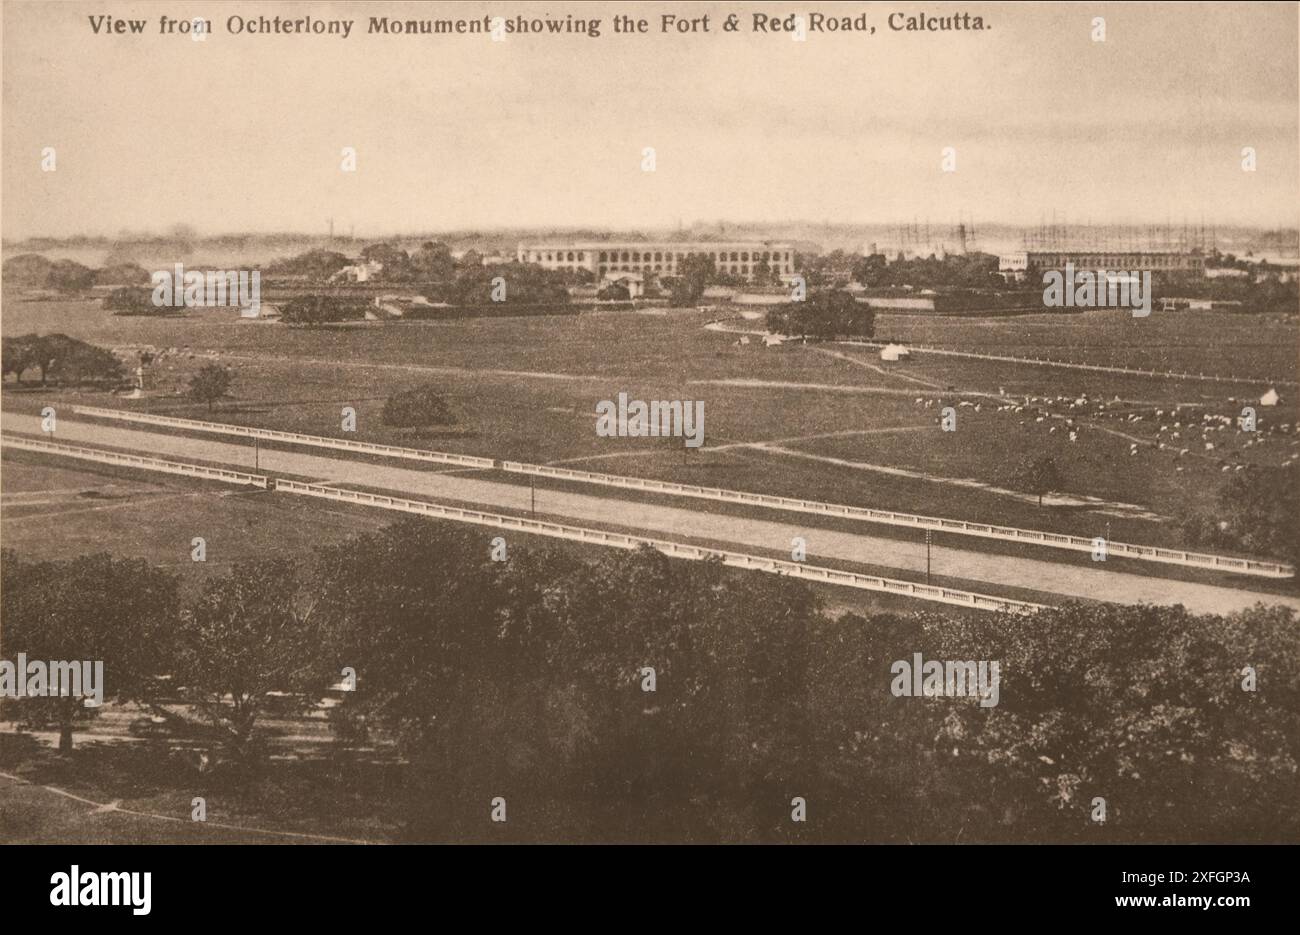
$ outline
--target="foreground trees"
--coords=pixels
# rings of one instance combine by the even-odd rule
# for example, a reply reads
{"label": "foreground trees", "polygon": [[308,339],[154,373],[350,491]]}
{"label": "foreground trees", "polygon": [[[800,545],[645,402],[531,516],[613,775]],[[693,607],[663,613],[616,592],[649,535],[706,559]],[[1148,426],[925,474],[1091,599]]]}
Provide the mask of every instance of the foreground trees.
{"label": "foreground trees", "polygon": [[[0,618],[3,622],[3,658],[13,663],[21,652],[31,661],[102,663],[103,684],[99,686],[106,700],[147,700],[157,691],[159,680],[175,662],[171,634],[179,607],[176,578],[138,559],[116,559],[100,553],[62,562],[24,562],[8,549],[0,556]],[[78,696],[28,698],[20,703],[21,720],[31,726],[56,725],[60,733],[59,751],[71,751],[75,724],[96,713]]]}
{"label": "foreground trees", "polygon": [[248,765],[256,754],[255,726],[272,693],[289,693],[301,711],[311,707],[334,673],[321,651],[322,632],[313,612],[317,601],[303,594],[294,562],[281,559],[258,564],[237,563],[230,574],[211,580],[181,617],[172,657],[175,674],[184,694],[223,735],[237,760]]}
{"label": "foreground trees", "polygon": [[[1192,615],[1180,608],[1074,604],[1028,616],[960,611],[828,616],[809,587],[787,578],[668,558],[649,549],[587,555],[529,542],[515,533],[412,519],[322,550],[310,561],[243,565],[213,579],[178,611],[163,574],[102,558],[30,565],[4,554],[5,659],[22,647],[79,658],[103,652],[112,689],[117,666],[136,666],[142,688],[165,672],[172,695],[199,706],[241,770],[263,763],[260,723],[275,704],[305,710],[348,670],[357,676],[334,721],[342,739],[392,740],[404,762],[396,810],[412,840],[476,840],[487,836],[487,802],[498,796],[510,803],[510,833],[538,839],[785,841],[1279,841],[1300,839],[1300,629],[1292,609],[1259,607],[1230,616]],[[996,705],[952,695],[895,696],[892,666],[918,653],[931,660],[997,662],[1001,676]],[[790,820],[796,797],[807,805],[807,822]],[[29,634],[66,634],[43,644]]]}

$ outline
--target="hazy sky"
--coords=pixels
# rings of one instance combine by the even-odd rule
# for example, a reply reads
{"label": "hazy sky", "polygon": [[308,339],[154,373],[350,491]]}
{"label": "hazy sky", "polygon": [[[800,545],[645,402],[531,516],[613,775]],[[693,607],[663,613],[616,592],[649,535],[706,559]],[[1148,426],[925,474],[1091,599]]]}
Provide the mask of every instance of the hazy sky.
{"label": "hazy sky", "polygon": [[[215,3],[129,2],[3,4],[3,231],[6,238],[161,229],[183,222],[205,232],[288,230],[323,232],[331,215],[339,232],[376,233],[492,226],[664,226],[693,220],[879,222],[914,219],[1035,222],[1054,211],[1072,221],[1182,221],[1295,226],[1300,200],[1296,4],[1147,4],[595,3]],[[601,37],[367,35],[368,18],[563,17],[601,18]],[[806,42],[748,32],[751,12],[864,14],[876,33],[812,34]],[[351,36],[229,35],[230,15],[354,20]],[[992,27],[983,32],[894,32],[887,27],[890,12],[968,12]],[[158,33],[161,16],[212,18],[216,31],[203,42]],[[104,14],[147,19],[144,35],[95,35],[87,18]],[[711,17],[709,34],[660,35],[662,12]],[[652,21],[647,35],[614,35],[610,19],[621,12]],[[358,150],[356,173],[339,171],[345,145]],[[1257,172],[1241,171],[1244,146],[1257,149]],[[955,147],[957,171],[941,172],[941,150]],[[1106,42],[1091,41],[1093,17],[1106,17]],[[41,151],[56,148],[57,171],[41,172]],[[641,171],[644,147],[656,149],[656,172]],[[728,13],[741,14],[742,32],[720,30]]]}

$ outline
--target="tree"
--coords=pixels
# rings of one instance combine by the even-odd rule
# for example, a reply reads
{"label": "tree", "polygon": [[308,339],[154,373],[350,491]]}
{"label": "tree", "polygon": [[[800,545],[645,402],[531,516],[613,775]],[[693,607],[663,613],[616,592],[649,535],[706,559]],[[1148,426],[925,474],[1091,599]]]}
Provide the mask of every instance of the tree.
{"label": "tree", "polygon": [[[29,660],[102,663],[104,699],[147,700],[157,692],[158,680],[169,668],[172,629],[178,608],[178,579],[140,559],[117,559],[102,553],[59,562],[23,562],[9,549],[0,554],[5,657],[13,661],[22,652]],[[21,703],[23,721],[35,725],[50,723],[58,725],[60,752],[72,751],[74,726],[96,710],[85,706],[83,698],[68,696],[24,699]]]}
{"label": "tree", "polygon": [[66,385],[87,384],[116,384],[124,379],[125,371],[121,361],[111,351],[78,341],[71,339],[62,346],[62,351],[53,359],[50,368],[51,375],[60,383]]}
{"label": "tree", "polygon": [[395,245],[387,243],[367,245],[361,252],[362,259],[368,262],[373,261],[382,264],[382,269],[378,274],[379,279],[390,282],[409,282],[417,277],[415,268],[406,252]]}
{"label": "tree", "polygon": [[14,337],[4,337],[0,343],[2,358],[2,364],[0,368],[5,376],[12,373],[19,384],[22,380],[22,374],[36,362],[36,356],[32,347],[33,335]]}
{"label": "tree", "polygon": [[32,288],[43,287],[47,285],[50,270],[53,265],[51,261],[41,254],[28,253],[13,257],[3,262],[3,277],[7,285],[13,287]]}
{"label": "tree", "polygon": [[1253,555],[1268,555],[1294,563],[1300,563],[1300,524],[1295,523],[1300,511],[1300,464],[1281,468],[1253,467],[1247,471],[1233,476],[1219,491],[1211,510],[1192,514],[1183,524],[1183,534],[1194,545],[1236,549]]}
{"label": "tree", "polygon": [[188,393],[191,399],[201,402],[206,402],[209,412],[213,410],[215,402],[227,396],[233,380],[230,370],[216,363],[207,363],[190,379]]}
{"label": "tree", "polygon": [[96,271],[74,261],[65,259],[56,261],[51,265],[46,282],[50,288],[70,292],[80,291],[91,288],[95,283]]}
{"label": "tree", "polygon": [[[430,299],[461,306],[561,305],[569,303],[569,295],[565,283],[568,275],[561,271],[546,270],[534,264],[511,262],[486,266],[462,266],[457,270],[454,281],[425,292]],[[499,287],[504,282],[503,294]]]}
{"label": "tree", "polygon": [[1013,487],[1038,496],[1038,504],[1041,509],[1044,494],[1059,489],[1063,483],[1063,477],[1054,459],[1049,456],[1025,457],[1017,466],[1011,476],[1010,482]]}
{"label": "tree", "polygon": [[148,286],[151,282],[151,276],[149,272],[134,262],[125,262],[104,267],[95,272],[95,285],[132,286]]}
{"label": "tree", "polygon": [[[424,281],[442,281],[451,279],[455,276],[456,265],[450,249],[444,242],[425,242],[410,256],[410,265],[414,277]],[[469,250],[463,262],[465,266],[481,266],[481,257],[475,253],[476,260],[471,261],[469,254],[474,252]]]}
{"label": "tree", "polygon": [[441,394],[441,390],[436,384],[424,384],[416,387],[398,392],[389,397],[382,411],[382,419],[385,425],[404,428],[455,425],[457,420],[446,400]]}
{"label": "tree", "polygon": [[61,354],[70,349],[77,342],[65,335],[58,333],[45,336],[31,335],[25,336],[31,358],[30,363],[39,370],[41,386],[46,385],[54,364]]}
{"label": "tree", "polygon": [[273,692],[290,694],[290,706],[304,711],[312,706],[332,678],[341,674],[322,650],[324,635],[314,614],[315,600],[302,595],[296,565],[289,559],[276,559],[259,563],[236,563],[229,574],[208,582],[193,607],[181,616],[176,667],[178,681],[206,718],[223,733],[238,762],[251,765],[259,748],[255,731],[258,717],[264,713]]}
{"label": "tree", "polygon": [[852,276],[854,281],[865,286],[885,285],[885,277],[888,264],[886,257],[882,254],[869,254],[856,261],[853,266]]}
{"label": "tree", "polygon": [[37,367],[43,387],[52,378],[63,384],[96,383],[113,383],[122,380],[124,371],[120,360],[109,351],[59,333],[42,336],[31,334],[4,339],[4,374],[15,373],[21,377],[21,372],[31,367]]}
{"label": "tree", "polygon": [[153,302],[153,293],[151,289],[131,286],[123,286],[114,289],[105,296],[102,301],[103,307],[118,314],[137,315],[158,315],[181,314],[180,310],[171,306],[156,306]]}
{"label": "tree", "polygon": [[[1295,611],[1282,606],[1258,607],[1227,616],[1189,614],[1183,607],[1125,606],[1079,602],[1027,616],[1007,615],[926,622],[924,640],[930,658],[1000,660],[1000,702],[994,707],[946,704],[939,721],[938,746],[951,750],[950,761],[972,760],[994,769],[978,768],[993,814],[1029,828],[1048,829],[1074,837],[1087,828],[1095,794],[1109,802],[1107,825],[1129,840],[1285,840],[1300,828],[1300,811],[1294,807],[1294,786],[1299,757],[1300,688],[1293,676],[1300,664]],[[1244,666],[1258,670],[1260,694],[1242,689]],[[1262,687],[1271,674],[1276,679],[1266,695]]]}
{"label": "tree", "polygon": [[784,303],[769,310],[766,321],[769,331],[790,336],[812,336],[824,339],[834,339],[840,336],[872,337],[874,333],[874,312],[867,305],[857,302],[851,294],[838,290],[813,292],[805,301]]}
{"label": "tree", "polygon": [[691,253],[684,256],[678,265],[678,276],[672,287],[672,302],[674,306],[685,307],[694,306],[702,297],[707,286],[718,278],[715,262],[709,255],[700,253]]}
{"label": "tree", "polygon": [[[412,766],[410,819],[413,835],[425,840],[444,837],[452,830],[460,805],[481,782],[507,783],[506,756],[536,760],[531,751],[540,738],[527,707],[516,702],[546,677],[545,662],[529,654],[528,625],[543,628],[532,640],[544,637],[543,608],[533,605],[533,593],[525,592],[519,599],[532,613],[517,610],[506,629],[497,609],[519,586],[496,589],[485,536],[463,527],[411,518],[381,531],[323,549],[320,556],[320,607],[328,647],[339,666],[354,667],[358,675],[357,691],[346,699],[359,713],[390,730]],[[524,547],[511,542],[508,565],[520,559]],[[536,586],[546,578],[527,576]]]}
{"label": "tree", "polygon": [[779,282],[779,274],[775,273],[770,263],[767,259],[761,259],[754,265],[753,274],[753,280],[756,285],[765,285]]}
{"label": "tree", "polygon": [[281,310],[282,321],[291,324],[311,325],[362,320],[365,316],[365,301],[346,296],[313,294],[294,298],[286,303]]}
{"label": "tree", "polygon": [[597,299],[604,301],[628,301],[630,297],[629,289],[623,284],[616,282],[611,282],[597,290]]}
{"label": "tree", "polygon": [[333,251],[317,249],[293,257],[274,261],[269,264],[266,271],[268,275],[285,276],[301,276],[312,280],[325,281],[351,262],[346,255]]}

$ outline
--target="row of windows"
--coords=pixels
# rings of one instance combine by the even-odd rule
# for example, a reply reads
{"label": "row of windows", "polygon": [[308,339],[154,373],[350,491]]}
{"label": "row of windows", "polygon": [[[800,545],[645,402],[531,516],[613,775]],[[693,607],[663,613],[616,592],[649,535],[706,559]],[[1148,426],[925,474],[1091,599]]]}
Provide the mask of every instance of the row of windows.
{"label": "row of windows", "polygon": [[[599,262],[671,262],[683,260],[689,254],[682,252],[599,251]],[[586,255],[583,251],[535,252],[529,254],[530,260],[536,262],[586,262]],[[705,254],[715,262],[751,262],[751,253],[747,251],[715,252]],[[790,256],[788,252],[768,252],[753,252],[752,261],[789,262]]]}
{"label": "row of windows", "polygon": [[[643,263],[638,265],[613,263],[615,264],[600,264],[597,271],[601,274],[608,272],[629,272],[652,271],[656,272],[671,271],[672,267],[665,264]],[[748,264],[726,264],[718,267],[721,272],[748,275],[757,271],[757,267],[752,267]],[[778,273],[787,271],[779,267],[772,267]]]}
{"label": "row of windows", "polygon": [[1143,267],[1194,268],[1201,265],[1197,258],[1165,255],[1104,255],[1088,256],[1064,255],[1047,256],[1040,259],[1048,265],[1063,265],[1068,262],[1084,266],[1103,266],[1114,267],[1132,264]]}
{"label": "row of windows", "polygon": [[528,260],[531,262],[577,262],[581,263],[586,261],[586,257],[584,253],[580,251],[559,252],[540,252],[533,251],[528,254]]}
{"label": "row of windows", "polygon": [[[682,252],[647,252],[643,253],[634,251],[610,252],[600,251],[599,262],[645,262],[680,261],[689,254]],[[703,254],[716,262],[751,262],[751,255],[749,251],[715,252]],[[753,252],[752,257],[753,262],[789,260],[789,255],[785,253],[768,252]]]}

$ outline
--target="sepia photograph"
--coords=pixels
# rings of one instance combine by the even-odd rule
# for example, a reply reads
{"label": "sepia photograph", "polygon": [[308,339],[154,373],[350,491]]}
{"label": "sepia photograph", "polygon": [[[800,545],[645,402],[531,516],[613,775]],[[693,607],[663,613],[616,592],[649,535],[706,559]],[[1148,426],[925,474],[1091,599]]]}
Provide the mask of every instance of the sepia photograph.
{"label": "sepia photograph", "polygon": [[[1249,910],[1254,847],[1300,844],[1300,94],[1296,3],[266,2],[259,0],[4,0],[0,318],[0,843],[58,864],[22,902],[148,916],[166,888],[143,871],[199,859],[197,845],[408,845],[869,845],[967,860],[965,847],[997,847],[1032,865],[1030,845],[1251,845],[1230,860],[1114,856],[1080,892],[1099,905]],[[317,867],[362,863],[331,847]]]}

